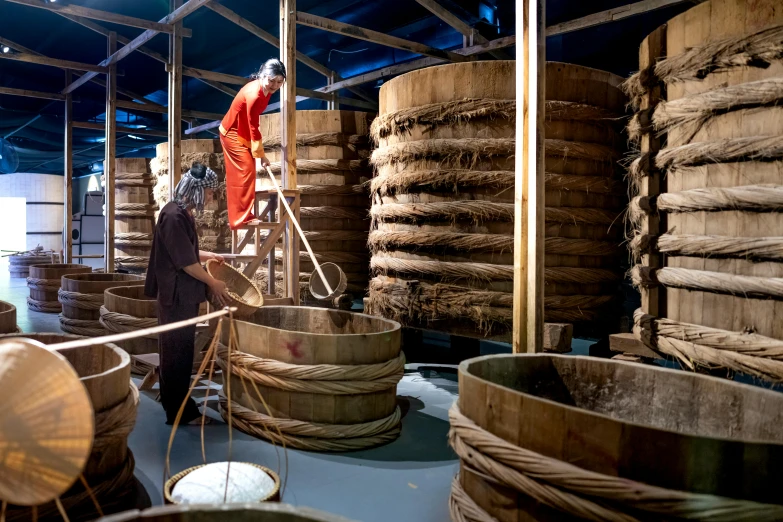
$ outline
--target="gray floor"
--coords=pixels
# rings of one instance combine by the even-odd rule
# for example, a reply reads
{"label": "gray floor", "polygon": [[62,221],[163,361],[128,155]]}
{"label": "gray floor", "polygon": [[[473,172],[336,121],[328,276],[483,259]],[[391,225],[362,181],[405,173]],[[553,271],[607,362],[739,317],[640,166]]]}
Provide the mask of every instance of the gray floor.
{"label": "gray floor", "polygon": [[[372,450],[340,454],[325,454],[288,450],[288,469],[284,466],[282,450],[233,429],[232,460],[258,463],[278,471],[288,480],[282,501],[295,505],[306,506],[333,513],[358,521],[374,522],[395,521],[448,521],[447,502],[451,480],[458,470],[458,462],[447,443],[448,422],[447,411],[457,396],[456,375],[450,372],[439,373],[420,366],[414,371],[407,371],[398,388],[398,396],[404,413],[402,434],[395,442]],[[162,504],[161,492],[164,461],[170,432],[159,404],[154,401],[154,394],[142,394],[136,426],[129,439],[129,445],[136,458],[136,476],[146,489],[153,505]],[[27,311],[26,303],[27,290],[25,279],[9,279],[7,270],[0,266],[0,299],[17,305],[19,326],[26,332],[60,332],[57,315]],[[193,427],[178,430],[171,456],[171,470],[176,472],[201,463],[200,429]],[[214,388],[208,399],[208,413],[220,422],[206,428],[205,435],[208,463],[228,459],[228,428],[214,410],[217,394]],[[198,393],[202,401],[206,386],[202,386]]]}

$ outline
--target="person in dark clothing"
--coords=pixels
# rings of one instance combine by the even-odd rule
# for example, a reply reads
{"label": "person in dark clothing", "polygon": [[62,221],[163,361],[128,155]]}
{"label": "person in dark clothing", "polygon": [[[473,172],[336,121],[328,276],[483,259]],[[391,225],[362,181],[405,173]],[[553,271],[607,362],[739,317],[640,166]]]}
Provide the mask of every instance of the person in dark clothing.
{"label": "person in dark clothing", "polygon": [[[205,204],[212,199],[213,191],[218,185],[217,174],[196,161],[176,186],[174,198],[161,209],[154,232],[149,265],[145,285],[145,294],[149,297],[156,298],[158,306],[158,323],[162,325],[193,318],[198,315],[199,304],[205,301],[208,289],[216,301],[222,305],[227,303],[228,295],[225,283],[210,276],[200,263],[211,259],[224,262],[222,256],[210,252],[200,251],[193,212],[201,212]],[[159,334],[161,401],[167,417],[167,425],[173,423],[190,387],[195,344],[195,325]],[[195,402],[191,397],[187,403],[180,422],[186,424],[196,420],[201,415]]]}

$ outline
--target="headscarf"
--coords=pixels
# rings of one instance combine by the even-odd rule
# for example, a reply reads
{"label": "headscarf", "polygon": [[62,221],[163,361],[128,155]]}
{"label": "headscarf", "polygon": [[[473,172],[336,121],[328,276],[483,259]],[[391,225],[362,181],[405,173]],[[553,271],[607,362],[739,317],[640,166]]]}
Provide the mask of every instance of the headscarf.
{"label": "headscarf", "polygon": [[217,174],[210,169],[200,164],[194,164],[192,168],[184,174],[175,189],[174,200],[178,206],[184,210],[189,206],[194,206],[198,212],[202,212],[204,205],[204,188],[216,189],[219,184]]}

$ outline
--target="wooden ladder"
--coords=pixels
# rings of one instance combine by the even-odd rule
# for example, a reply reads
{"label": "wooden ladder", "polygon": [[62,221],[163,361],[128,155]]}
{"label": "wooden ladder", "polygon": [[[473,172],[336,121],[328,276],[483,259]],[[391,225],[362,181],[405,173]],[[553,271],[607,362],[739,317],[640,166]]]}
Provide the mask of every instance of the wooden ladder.
{"label": "wooden ladder", "polygon": [[[254,214],[258,217],[252,222],[232,231],[231,245],[232,253],[223,257],[236,268],[242,263],[247,263],[242,271],[245,276],[251,279],[266,258],[268,266],[268,287],[266,294],[273,297],[276,291],[275,264],[277,243],[282,238],[284,294],[284,298],[292,298],[294,306],[299,304],[299,237],[284,206],[279,204],[277,192],[270,186],[256,189],[254,205]],[[300,219],[300,191],[296,189],[281,189],[297,221]],[[252,254],[242,254],[251,243],[255,246]],[[242,229],[246,232],[240,240],[239,233]],[[266,236],[262,236],[261,230],[268,230]]]}

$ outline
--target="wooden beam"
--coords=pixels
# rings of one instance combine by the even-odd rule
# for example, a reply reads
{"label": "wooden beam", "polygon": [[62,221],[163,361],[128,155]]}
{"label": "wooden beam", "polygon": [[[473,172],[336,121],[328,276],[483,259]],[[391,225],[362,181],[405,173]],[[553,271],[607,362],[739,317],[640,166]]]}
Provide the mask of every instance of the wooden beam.
{"label": "wooden beam", "polygon": [[644,343],[636,338],[633,333],[620,333],[609,335],[609,348],[611,352],[628,353],[647,358],[654,359],[663,359],[663,357],[646,347]]}
{"label": "wooden beam", "polygon": [[[168,94],[168,152],[169,200],[173,201],[175,188],[181,177],[181,138],[182,134],[181,113],[183,67],[182,62],[183,45],[180,33],[182,22],[177,22],[175,26],[175,33],[169,36]],[[181,0],[169,0],[169,7],[175,12],[181,9]],[[189,5],[193,0],[188,1]]]}
{"label": "wooden beam", "polygon": [[[297,97],[302,97],[318,99],[330,102],[335,101],[333,94],[325,93],[313,90],[301,88],[297,88],[296,91]],[[337,97],[336,102],[343,104],[350,105],[354,107],[378,111],[378,103],[371,103],[363,100],[359,100],[345,97]]]}
{"label": "wooden beam", "polygon": [[[72,204],[73,192],[72,188],[73,172],[73,151],[72,128],[73,111],[72,102],[72,94],[63,95],[65,101],[64,108],[64,171],[63,188],[64,192],[63,197],[64,202],[63,225],[63,247],[62,262],[67,264],[72,262],[73,249],[72,228]],[[66,70],[64,74],[65,78],[65,85],[71,84],[71,70]]]}
{"label": "wooden beam", "polygon": [[522,40],[517,42],[516,95],[517,103],[515,167],[515,215],[512,349],[516,353],[534,353],[542,351],[544,343],[544,161],[545,43],[544,23],[545,17],[545,0],[516,0],[516,27],[524,36]]}
{"label": "wooden beam", "polygon": [[705,0],[644,0],[638,2],[596,13],[580,18],[559,24],[554,25],[546,28],[546,36],[548,37],[563,34],[620,20],[653,11],[659,9],[684,3],[697,4]]}
{"label": "wooden beam", "polygon": [[[114,272],[115,268],[114,264],[115,194],[115,177],[116,167],[115,163],[116,149],[116,64],[109,64],[109,72],[106,79],[105,144],[104,170],[105,188],[105,246],[104,257],[105,263],[104,268],[106,273]],[[107,55],[111,56],[116,52],[117,46],[116,33],[112,32],[109,36],[107,42]]]}
{"label": "wooden beam", "polygon": [[297,12],[296,17],[297,23],[303,25],[320,29],[378,44],[453,62],[470,61],[466,56],[449,51],[439,49],[423,44],[388,35],[375,31],[347,24],[307,13]]}
{"label": "wooden beam", "polygon": [[[157,31],[147,30],[102,62],[100,66],[107,66],[116,63],[129,55],[157,35]],[[160,23],[169,24],[174,24],[193,12],[211,0],[188,0],[186,3],[159,21]],[[95,73],[87,73],[78,80],[74,82],[65,88],[62,93],[66,94],[73,91],[94,77]]]}
{"label": "wooden beam", "polygon": [[250,81],[250,79],[246,77],[211,71],[183,66],[183,70],[182,71],[183,75],[200,79],[212,80],[213,81],[238,85],[244,85]]}
{"label": "wooden beam", "polygon": [[0,94],[43,99],[65,101],[67,96],[57,93],[51,93],[5,87],[0,87]]}
{"label": "wooden beam", "polygon": [[65,60],[58,59],[37,55],[25,53],[0,53],[0,58],[34,64],[50,66],[66,69],[71,69],[85,71],[90,71],[95,74],[100,73],[106,73],[108,69],[104,66],[100,65],[95,65]]}
{"label": "wooden beam", "polygon": [[[385,67],[339,81],[316,90],[320,92],[332,92],[336,90],[374,81],[387,77],[397,75],[446,62],[446,60],[428,57],[400,64]],[[480,44],[465,48],[455,50],[454,52],[468,57],[486,53],[492,50],[500,49],[512,46],[516,44],[516,36],[509,36],[494,40],[484,44]]]}
{"label": "wooden beam", "polygon": [[[169,134],[165,131],[159,131],[147,129],[138,129],[117,125],[116,128],[116,132],[122,134],[132,134],[141,136],[160,137],[167,138]],[[71,125],[75,128],[90,130],[104,131],[106,126],[102,123],[73,121]]]}
{"label": "wooden beam", "polygon": [[[144,104],[144,105],[130,101],[118,100],[117,105],[118,108],[163,114],[168,114],[168,108],[160,105],[152,105]],[[206,112],[202,111],[187,110],[183,109],[182,114],[183,118],[215,119],[219,119],[223,117],[223,115],[219,113]]]}
{"label": "wooden beam", "polygon": [[158,32],[171,34],[174,31],[171,25],[138,18],[75,5],[65,5],[58,3],[48,3],[38,0],[5,0],[9,2],[48,10],[60,14],[68,14],[83,17],[88,19],[105,21],[122,25],[152,30]]}
{"label": "wooden beam", "polygon": [[[297,175],[296,160],[297,156],[296,137],[296,104],[297,100],[296,73],[297,52],[296,47],[296,34],[298,15],[296,8],[296,0],[280,0],[280,41],[281,60],[286,68],[287,79],[280,91],[281,143],[281,177],[283,189],[297,189]],[[283,241],[284,265],[287,297],[292,297],[295,305],[299,305],[300,298],[299,283],[299,239],[296,229],[287,221]],[[298,209],[298,204],[294,204],[293,208]],[[279,202],[282,210],[284,202]],[[291,216],[293,220],[299,216]]]}

